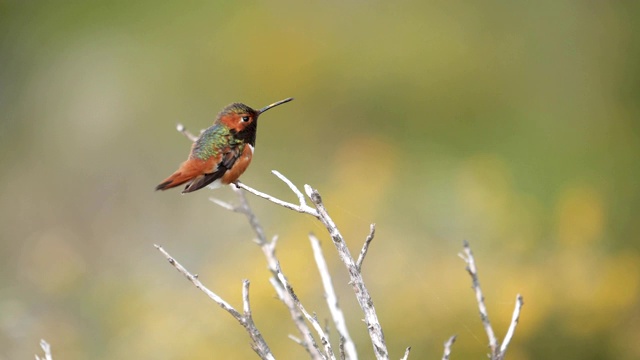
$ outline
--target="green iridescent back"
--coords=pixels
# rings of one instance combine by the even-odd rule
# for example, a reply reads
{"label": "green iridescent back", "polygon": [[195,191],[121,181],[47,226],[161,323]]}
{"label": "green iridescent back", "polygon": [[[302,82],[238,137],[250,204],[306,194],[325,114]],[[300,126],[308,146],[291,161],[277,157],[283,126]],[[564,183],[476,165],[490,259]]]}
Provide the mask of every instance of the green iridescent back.
{"label": "green iridescent back", "polygon": [[206,160],[212,157],[217,157],[222,149],[231,147],[231,148],[239,146],[243,148],[244,144],[233,136],[229,128],[219,123],[217,123],[204,131],[196,141],[192,150],[191,155],[192,158],[197,158],[202,160]]}

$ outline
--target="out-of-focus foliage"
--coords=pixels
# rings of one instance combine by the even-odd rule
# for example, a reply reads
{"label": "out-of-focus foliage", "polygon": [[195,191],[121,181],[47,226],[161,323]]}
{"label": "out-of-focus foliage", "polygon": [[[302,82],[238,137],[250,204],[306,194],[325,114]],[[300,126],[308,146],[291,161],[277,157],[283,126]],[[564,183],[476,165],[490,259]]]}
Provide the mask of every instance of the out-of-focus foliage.
{"label": "out-of-focus foliage", "polygon": [[[211,1],[6,1],[0,3],[0,256],[0,359],[24,359],[39,351],[39,338],[50,341],[56,359],[197,359],[254,357],[242,328],[176,273],[151,246],[160,243],[221,295],[239,307],[242,278],[250,278],[255,319],[277,357],[302,358],[305,353],[286,336],[295,331],[269,284],[265,263],[244,218],[209,203],[209,195],[235,201],[230,189],[205,190],[181,197],[178,191],[155,193],[152,188],[186,158],[189,143],[173,129],[178,121],[195,131],[210,125],[219,108],[238,100],[259,107],[291,95],[297,100],[267,113],[260,121],[256,158],[242,181],[288,200],[294,197],[268,170],[277,169],[298,183],[317,186],[354,252],[360,248],[371,222],[377,222],[378,234],[363,267],[394,358],[411,344],[414,359],[438,358],[444,341],[453,333],[460,335],[453,349],[456,359],[481,358],[487,346],[463,262],[456,256],[464,238],[472,243],[493,324],[501,336],[507,328],[517,291],[526,298],[521,322],[509,352],[509,359],[640,359],[640,116],[640,3],[631,1],[340,1],[318,2],[280,1],[219,2]],[[344,271],[319,223],[251,196],[250,200],[270,235],[278,233],[281,264],[307,307],[327,317],[306,234],[311,231],[321,235],[342,303],[363,359],[373,355]]]}

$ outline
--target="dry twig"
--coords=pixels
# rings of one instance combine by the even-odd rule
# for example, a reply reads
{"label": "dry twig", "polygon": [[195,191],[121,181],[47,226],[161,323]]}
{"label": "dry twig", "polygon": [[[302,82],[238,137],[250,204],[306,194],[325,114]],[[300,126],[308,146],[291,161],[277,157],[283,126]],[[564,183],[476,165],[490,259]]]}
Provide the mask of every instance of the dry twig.
{"label": "dry twig", "polygon": [[260,247],[267,261],[267,265],[273,277],[271,283],[280,299],[285,305],[289,311],[292,319],[302,338],[297,341],[310,355],[312,359],[318,360],[323,358],[307,324],[304,320],[304,316],[300,311],[291,297],[284,289],[282,283],[278,281],[274,281],[278,274],[279,262],[275,253],[277,237],[274,237],[271,242],[267,242],[265,232],[256,216],[250,206],[245,196],[244,192],[237,187],[231,186],[240,199],[240,206],[234,206],[211,197],[210,200],[226,209],[244,214],[248,220],[257,237],[255,241]]}
{"label": "dry twig", "polygon": [[[284,207],[301,213],[305,213],[315,217],[319,217],[317,211],[306,204],[304,197],[298,197],[300,202],[298,205],[281,200],[265,193],[263,193],[248,186],[241,182],[237,181],[235,185],[257,196],[270,201],[276,204]],[[273,169],[272,173],[278,177],[289,186],[296,195],[300,194],[299,190],[286,178],[281,174]]]}
{"label": "dry twig", "polygon": [[375,235],[375,224],[371,224],[370,227],[370,232],[366,239],[362,249],[356,263],[356,268],[357,266],[358,271],[361,271],[361,267],[368,250],[369,246]]}
{"label": "dry twig", "polygon": [[347,268],[350,278],[350,282],[353,288],[358,302],[365,316],[364,320],[368,330],[372,343],[374,349],[374,353],[378,359],[388,359],[388,352],[385,341],[383,331],[378,319],[372,299],[366,286],[359,270],[341,234],[336,225],[328,213],[323,203],[319,192],[308,185],[305,185],[305,190],[307,195],[315,206],[318,212],[320,221],[324,224],[328,231],[339,254],[340,258]]}
{"label": "dry twig", "polygon": [[261,334],[255,325],[252,318],[249,301],[249,280],[243,280],[243,310],[244,314],[240,314],[236,309],[201,283],[199,279],[185,268],[160,246],[153,244],[166,258],[169,262],[176,270],[184,275],[187,279],[193,283],[195,287],[202,291],[210,298],[237,320],[246,330],[253,341],[252,346],[253,350],[263,359],[273,360],[275,359]]}
{"label": "dry twig", "polygon": [[492,356],[497,353],[498,348],[496,336],[491,325],[486,307],[484,301],[484,296],[481,289],[474,258],[468,242],[464,241],[464,255],[460,254],[459,255],[467,264],[466,269],[472,280],[472,287],[475,293],[476,299],[478,304],[480,315],[484,328],[489,340],[489,347],[490,347]]}
{"label": "dry twig", "polygon": [[[239,182],[236,185],[246,191],[284,207],[295,211],[308,214],[317,218],[324,224],[328,231],[339,254],[341,260],[347,268],[354,291],[359,304],[365,315],[365,321],[372,343],[375,355],[377,359],[388,359],[388,353],[382,329],[377,316],[373,302],[359,270],[340,232],[327,211],[317,190],[313,189],[308,185],[304,186],[306,194],[316,208],[314,209],[307,205],[305,200],[300,191],[293,183],[277,171],[271,171],[284,182],[285,182],[298,198],[300,204],[297,205],[280,200],[269,195],[258,191]],[[370,238],[374,237],[371,233]]]}
{"label": "dry twig", "polygon": [[[384,335],[375,310],[372,299],[365,285],[359,269],[335,223],[329,215],[323,203],[319,192],[308,185],[304,186],[306,194],[316,208],[314,209],[307,205],[301,191],[289,180],[277,171],[271,171],[275,175],[289,186],[299,200],[299,205],[286,202],[256,190],[243,184],[238,182],[236,185],[246,191],[284,207],[295,211],[308,214],[313,216],[320,220],[325,226],[330,235],[337,250],[340,258],[347,268],[350,278],[350,283],[352,286],[359,304],[365,316],[365,321],[372,343],[375,355],[377,359],[388,359],[388,352],[384,338]],[[373,233],[369,235],[373,239]]]}
{"label": "dry twig", "polygon": [[198,138],[199,137],[195,135],[188,131],[184,125],[180,123],[178,123],[176,127],[176,130],[183,134],[186,138],[193,142],[195,142]]}
{"label": "dry twig", "polygon": [[523,298],[520,294],[517,294],[516,299],[516,303],[515,308],[512,315],[512,319],[510,325],[500,348],[500,354],[504,354],[506,351],[514,334],[517,325],[519,321],[520,312],[522,307],[524,303]]}
{"label": "dry twig", "polygon": [[321,278],[325,292],[325,296],[327,304],[340,339],[340,350],[341,356],[345,355],[347,359],[356,360],[358,358],[355,345],[349,334],[343,312],[339,306],[338,299],[335,293],[328,267],[321,248],[319,240],[313,234],[309,234],[309,238],[311,243],[315,259]]}
{"label": "dry twig", "polygon": [[49,344],[43,339],[41,339],[40,344],[41,347],[44,352],[44,357],[42,357],[42,358],[37,355],[35,355],[35,359],[38,360],[52,360],[53,358],[52,356],[50,344]]}
{"label": "dry twig", "polygon": [[457,336],[456,335],[452,335],[444,344],[444,351],[443,355],[442,360],[449,360],[451,352],[451,348],[455,341]]}
{"label": "dry twig", "polygon": [[412,347],[407,347],[405,350],[404,356],[400,359],[403,360],[407,360],[409,356],[411,348]]}
{"label": "dry twig", "polygon": [[332,347],[329,341],[329,338],[318,321],[315,313],[313,316],[307,312],[307,311],[304,307],[295,293],[292,286],[288,282],[286,278],[282,273],[278,264],[278,270],[277,277],[286,290],[293,300],[295,304],[304,315],[306,318],[312,325],[316,332],[320,337],[321,342],[325,349],[325,353],[327,358],[331,360],[336,360]]}
{"label": "dry twig", "polygon": [[467,264],[466,269],[472,280],[472,287],[476,296],[476,300],[478,304],[481,319],[489,340],[489,347],[491,351],[489,355],[491,360],[503,360],[508,346],[512,338],[519,319],[520,311],[523,305],[523,297],[518,293],[516,300],[516,306],[514,310],[510,326],[501,346],[499,347],[498,341],[493,330],[489,320],[487,309],[484,302],[484,296],[481,289],[474,257],[468,242],[464,240],[464,254],[458,254]]}

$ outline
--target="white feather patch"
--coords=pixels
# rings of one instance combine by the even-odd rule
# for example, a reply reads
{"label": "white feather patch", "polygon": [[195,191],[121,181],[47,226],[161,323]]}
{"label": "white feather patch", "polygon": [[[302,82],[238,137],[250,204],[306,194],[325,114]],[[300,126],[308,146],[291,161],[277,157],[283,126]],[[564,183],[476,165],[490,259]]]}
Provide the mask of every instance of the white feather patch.
{"label": "white feather patch", "polygon": [[222,187],[221,178],[220,178],[214,181],[210,184],[209,183],[208,188],[212,189],[216,189]]}

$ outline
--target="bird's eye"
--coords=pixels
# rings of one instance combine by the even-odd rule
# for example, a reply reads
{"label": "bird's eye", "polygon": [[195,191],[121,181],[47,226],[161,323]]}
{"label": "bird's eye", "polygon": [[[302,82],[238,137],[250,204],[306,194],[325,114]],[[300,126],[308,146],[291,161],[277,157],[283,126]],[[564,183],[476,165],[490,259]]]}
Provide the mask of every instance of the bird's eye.
{"label": "bird's eye", "polygon": [[248,122],[250,119],[250,117],[248,116],[243,116],[242,119],[243,122]]}

